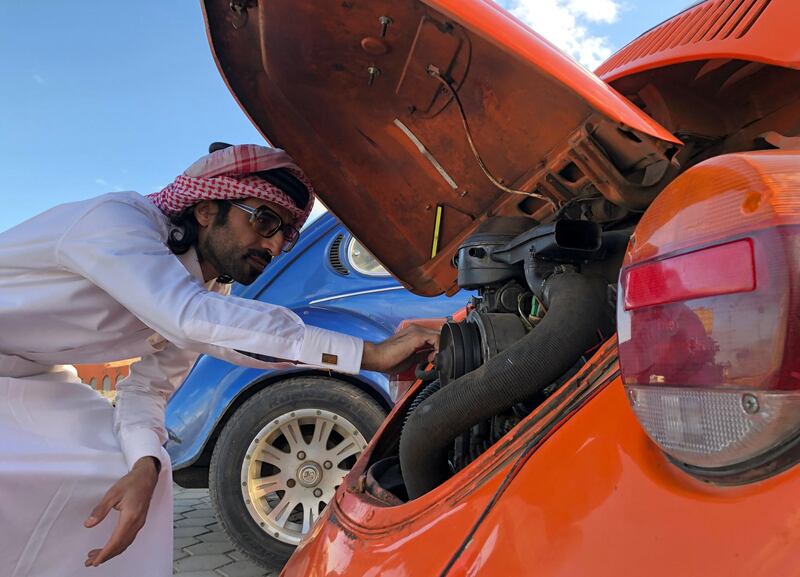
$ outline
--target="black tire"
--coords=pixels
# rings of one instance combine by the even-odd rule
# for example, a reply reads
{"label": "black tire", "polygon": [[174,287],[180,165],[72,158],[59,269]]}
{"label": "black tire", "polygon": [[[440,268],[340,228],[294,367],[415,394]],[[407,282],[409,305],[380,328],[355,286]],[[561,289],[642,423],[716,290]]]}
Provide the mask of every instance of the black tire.
{"label": "black tire", "polygon": [[236,547],[254,561],[268,569],[278,569],[283,566],[296,546],[278,539],[261,527],[246,503],[241,480],[247,454],[260,432],[281,416],[294,415],[293,411],[312,409],[337,415],[350,422],[367,441],[373,436],[387,414],[374,399],[354,386],[334,378],[313,376],[293,378],[271,385],[257,393],[236,410],[228,420],[214,448],[210,464],[209,489],[212,503],[221,526]]}

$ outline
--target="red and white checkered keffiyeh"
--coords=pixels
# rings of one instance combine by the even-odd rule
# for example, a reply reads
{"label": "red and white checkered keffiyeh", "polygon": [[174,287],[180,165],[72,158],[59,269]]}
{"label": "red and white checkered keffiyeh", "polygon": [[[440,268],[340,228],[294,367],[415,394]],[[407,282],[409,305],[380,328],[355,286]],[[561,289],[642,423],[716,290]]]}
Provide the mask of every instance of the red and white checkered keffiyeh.
{"label": "red and white checkered keffiyeh", "polygon": [[[159,192],[146,196],[167,216],[176,216],[185,209],[203,200],[232,200],[252,197],[275,203],[288,211],[294,219],[293,225],[299,230],[307,219],[313,207],[315,195],[310,181],[284,150],[249,144],[232,146],[211,153],[199,159],[172,183]],[[305,185],[309,192],[309,203],[301,210],[286,193],[253,173],[278,168],[286,168]]]}

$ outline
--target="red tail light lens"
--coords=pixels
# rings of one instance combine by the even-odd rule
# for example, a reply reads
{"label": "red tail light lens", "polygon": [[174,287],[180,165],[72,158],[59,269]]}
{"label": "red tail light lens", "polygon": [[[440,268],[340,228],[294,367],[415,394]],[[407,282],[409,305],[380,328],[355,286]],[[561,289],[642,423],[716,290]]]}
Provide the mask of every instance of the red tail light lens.
{"label": "red tail light lens", "polygon": [[757,153],[718,158],[694,168],[670,185],[652,205],[638,227],[621,273],[618,323],[621,369],[632,407],[650,437],[670,456],[689,465],[709,469],[729,467],[762,456],[794,439],[800,430],[800,299],[800,155],[778,155],[778,162],[768,154]]}
{"label": "red tail light lens", "polygon": [[634,267],[625,271],[625,309],[629,310],[649,306],[725,294],[750,291],[755,289],[755,275],[751,240],[746,239]]}

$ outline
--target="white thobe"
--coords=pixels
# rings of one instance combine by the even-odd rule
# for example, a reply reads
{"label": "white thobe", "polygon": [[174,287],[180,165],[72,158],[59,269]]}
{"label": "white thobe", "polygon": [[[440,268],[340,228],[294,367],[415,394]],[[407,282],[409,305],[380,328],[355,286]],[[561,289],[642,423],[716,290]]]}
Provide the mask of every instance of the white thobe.
{"label": "white thobe", "polygon": [[[264,368],[276,366],[258,359],[279,359],[352,373],[359,371],[363,346],[361,339],[306,325],[294,312],[279,306],[224,295],[225,286],[212,282],[204,286],[195,250],[177,257],[166,246],[171,223],[155,206],[139,194],[126,191],[59,206],[0,234],[0,405],[0,490],[0,525],[4,534],[13,530],[16,539],[0,541],[0,575],[26,576],[83,575],[85,530],[81,524],[108,487],[141,457],[154,456],[163,460],[162,474],[147,524],[134,544],[168,541],[171,556],[171,502],[168,458],[162,448],[167,439],[163,421],[165,403],[200,352],[239,364]],[[142,356],[117,388],[117,405],[112,418],[110,406],[97,396],[89,397],[72,372],[56,367],[64,364],[96,363]],[[34,496],[21,494],[25,478],[45,469],[52,482]],[[126,576],[125,552],[108,575]],[[106,455],[108,467],[98,474],[97,455]],[[44,534],[65,530],[64,522],[75,531],[46,538]],[[171,564],[171,559],[158,561],[155,576]],[[129,564],[131,575],[145,574],[137,563]],[[76,554],[81,566],[63,566]],[[90,548],[101,547],[105,540],[98,535]],[[89,506],[86,511],[74,511],[70,503]],[[81,482],[77,473],[103,482]],[[53,444],[52,431],[58,431],[58,449]],[[169,509],[164,515],[154,513],[153,508]],[[59,568],[51,567],[52,559],[59,559]],[[106,575],[94,568],[89,575]],[[27,449],[18,445],[30,438]],[[56,507],[59,497],[67,503]]]}

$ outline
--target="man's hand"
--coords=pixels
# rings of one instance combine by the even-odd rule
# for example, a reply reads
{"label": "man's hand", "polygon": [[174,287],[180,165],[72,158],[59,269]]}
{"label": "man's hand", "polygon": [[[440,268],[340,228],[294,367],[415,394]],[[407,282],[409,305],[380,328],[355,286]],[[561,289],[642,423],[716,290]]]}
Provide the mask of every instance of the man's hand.
{"label": "man's hand", "polygon": [[361,369],[389,373],[397,373],[425,360],[431,360],[438,349],[440,331],[412,324],[398,332],[388,339],[380,343],[365,342],[363,352]]}
{"label": "man's hand", "polygon": [[102,549],[94,549],[89,552],[85,563],[85,567],[96,566],[120,554],[130,545],[145,522],[150,502],[158,480],[155,457],[143,457],[136,462],[130,472],[124,476],[109,489],[101,501],[93,510],[84,524],[87,528],[94,527],[104,519],[112,508],[120,512],[119,521],[110,538]]}

